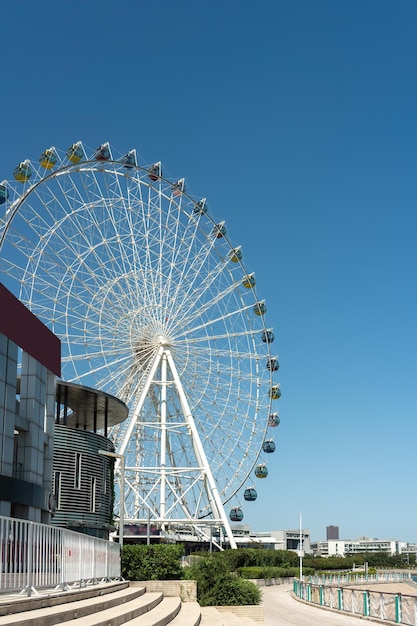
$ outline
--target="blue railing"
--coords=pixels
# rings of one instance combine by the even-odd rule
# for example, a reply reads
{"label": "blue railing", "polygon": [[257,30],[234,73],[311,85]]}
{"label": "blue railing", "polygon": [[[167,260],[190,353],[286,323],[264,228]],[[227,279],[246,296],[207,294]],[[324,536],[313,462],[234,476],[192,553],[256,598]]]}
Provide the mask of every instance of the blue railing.
{"label": "blue railing", "polygon": [[374,618],[383,621],[411,626],[417,626],[417,595],[408,595],[400,592],[392,593],[372,589],[372,584],[381,583],[395,583],[408,582],[412,581],[410,573],[363,575],[352,576],[348,574],[318,577],[308,577],[304,580],[294,579],[293,588],[294,595],[302,601],[326,608],[360,616]]}

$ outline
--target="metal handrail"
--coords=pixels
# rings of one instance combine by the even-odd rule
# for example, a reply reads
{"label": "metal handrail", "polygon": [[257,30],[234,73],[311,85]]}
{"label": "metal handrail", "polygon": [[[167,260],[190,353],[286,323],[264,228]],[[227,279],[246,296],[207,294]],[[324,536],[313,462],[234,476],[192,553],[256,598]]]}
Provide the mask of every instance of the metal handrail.
{"label": "metal handrail", "polygon": [[[375,618],[382,621],[410,626],[417,626],[417,596],[403,594],[374,591],[370,588],[357,589],[346,585],[355,583],[398,582],[409,581],[411,577],[408,573],[403,574],[388,574],[364,577],[360,577],[357,581],[348,580],[345,576],[340,577],[336,584],[334,579],[329,584],[329,580],[335,577],[322,577],[321,582],[302,581],[298,579],[294,579],[293,589],[295,596],[308,603],[365,617]],[[340,578],[346,578],[345,582]]]}
{"label": "metal handrail", "polygon": [[0,516],[0,593],[12,593],[19,592],[29,596],[41,589],[57,587],[67,589],[77,585],[82,586],[90,582],[119,579],[121,575],[120,548],[119,544],[65,529],[19,519]]}

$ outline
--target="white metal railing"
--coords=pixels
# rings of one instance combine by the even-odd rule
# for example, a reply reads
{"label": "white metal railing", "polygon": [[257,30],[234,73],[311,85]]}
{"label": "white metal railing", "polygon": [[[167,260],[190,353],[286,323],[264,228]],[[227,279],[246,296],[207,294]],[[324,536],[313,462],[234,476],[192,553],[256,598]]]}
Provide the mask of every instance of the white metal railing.
{"label": "white metal railing", "polygon": [[67,588],[72,585],[121,578],[120,548],[119,544],[60,528],[28,521],[0,516],[0,559],[1,563],[0,586],[0,593],[9,592],[21,592],[30,595],[39,588],[56,587]]}
{"label": "white metal railing", "polygon": [[374,591],[370,588],[354,588],[350,586],[356,582],[363,583],[401,581],[410,580],[410,574],[385,574],[366,578],[356,581],[349,580],[343,581],[339,578],[338,585],[333,580],[330,584],[326,579],[329,577],[323,577],[323,582],[312,582],[313,577],[303,580],[294,579],[294,585],[293,590],[295,595],[304,601],[317,605],[361,616],[375,618],[382,621],[410,626],[417,626],[417,596],[386,592]]}
{"label": "white metal railing", "polygon": [[354,572],[350,572],[326,575],[316,575],[306,576],[302,579],[306,582],[327,585],[330,584],[361,584],[365,583],[369,584],[381,582],[400,582],[409,581],[411,578],[411,573],[407,571],[408,572],[387,572],[376,574],[355,574]]}

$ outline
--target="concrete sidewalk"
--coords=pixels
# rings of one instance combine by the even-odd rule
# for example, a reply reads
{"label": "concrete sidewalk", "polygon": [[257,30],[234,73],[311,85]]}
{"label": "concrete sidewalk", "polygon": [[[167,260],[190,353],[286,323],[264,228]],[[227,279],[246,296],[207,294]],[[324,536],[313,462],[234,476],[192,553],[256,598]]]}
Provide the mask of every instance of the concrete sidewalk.
{"label": "concrete sidewalk", "polygon": [[340,613],[319,608],[298,601],[291,596],[292,584],[286,584],[282,585],[278,585],[262,587],[264,612],[264,622],[266,626],[363,626],[368,620],[361,619],[353,616],[340,614]]}

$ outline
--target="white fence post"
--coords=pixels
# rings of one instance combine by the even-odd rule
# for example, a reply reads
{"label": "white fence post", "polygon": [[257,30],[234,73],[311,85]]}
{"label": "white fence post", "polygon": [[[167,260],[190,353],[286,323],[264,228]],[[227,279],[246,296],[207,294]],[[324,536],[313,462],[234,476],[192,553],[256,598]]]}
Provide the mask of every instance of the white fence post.
{"label": "white fence post", "polygon": [[21,592],[29,596],[37,592],[37,588],[56,587],[60,586],[63,590],[72,585],[84,585],[88,582],[93,583],[99,580],[121,579],[120,545],[106,540],[56,527],[33,522],[0,516],[0,591]]}

